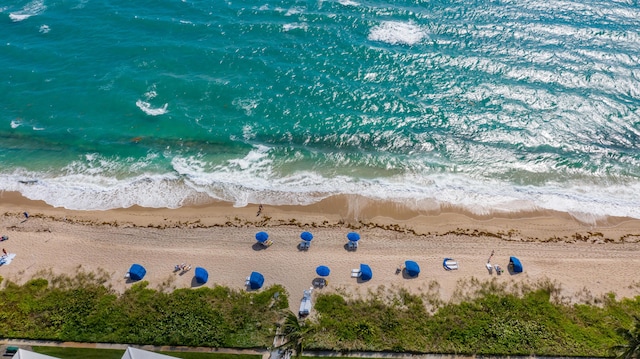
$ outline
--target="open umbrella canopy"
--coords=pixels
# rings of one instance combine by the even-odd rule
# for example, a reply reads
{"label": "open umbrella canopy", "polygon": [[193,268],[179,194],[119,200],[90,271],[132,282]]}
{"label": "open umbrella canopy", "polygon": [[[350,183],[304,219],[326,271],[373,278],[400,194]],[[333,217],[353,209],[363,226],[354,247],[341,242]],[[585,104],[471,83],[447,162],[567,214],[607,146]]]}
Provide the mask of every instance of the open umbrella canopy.
{"label": "open umbrella canopy", "polygon": [[300,236],[302,240],[306,241],[310,241],[314,238],[313,237],[312,233],[305,231],[306,232],[302,232]]}
{"label": "open umbrella canopy", "polygon": [[329,275],[330,273],[330,268],[326,266],[322,265],[316,268],[316,273],[320,276],[324,277]]}
{"label": "open umbrella canopy", "polygon": [[372,271],[369,265],[364,264],[360,264],[360,270],[361,274],[360,275],[360,279],[363,281],[367,281],[371,279],[372,277]]}
{"label": "open umbrella canopy", "polygon": [[358,233],[354,232],[351,232],[347,234],[347,237],[349,241],[355,241],[353,242],[360,240],[360,235]]}
{"label": "open umbrella canopy", "polygon": [[267,240],[269,236],[268,235],[266,232],[261,231],[261,232],[256,233],[255,237],[258,242],[263,243]]}
{"label": "open umbrella canopy", "polygon": [[195,270],[195,274],[194,276],[197,283],[201,284],[205,284],[208,280],[208,273],[205,268],[200,267],[196,267]]}
{"label": "open umbrella canopy", "polygon": [[405,265],[406,273],[411,277],[416,277],[420,273],[420,269],[418,264],[414,261],[406,260]]}
{"label": "open umbrella canopy", "polygon": [[142,280],[146,274],[146,270],[142,265],[136,264],[134,264],[130,267],[129,272],[129,276],[131,280]]}
{"label": "open umbrella canopy", "polygon": [[509,265],[514,273],[519,273],[523,272],[523,267],[519,259],[515,257],[511,256],[510,258]]}
{"label": "open umbrella canopy", "polygon": [[261,273],[257,272],[252,272],[249,279],[249,287],[254,290],[256,289],[260,289],[263,285],[264,281],[264,277]]}

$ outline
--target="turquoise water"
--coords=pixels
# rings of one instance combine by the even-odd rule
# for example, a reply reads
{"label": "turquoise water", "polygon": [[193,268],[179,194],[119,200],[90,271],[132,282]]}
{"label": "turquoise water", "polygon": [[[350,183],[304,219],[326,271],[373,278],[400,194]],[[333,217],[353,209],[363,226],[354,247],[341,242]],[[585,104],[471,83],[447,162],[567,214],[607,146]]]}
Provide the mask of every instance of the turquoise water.
{"label": "turquoise water", "polygon": [[309,204],[338,193],[402,202],[418,210],[453,204],[480,214],[549,208],[587,219],[607,215],[640,217],[640,6],[637,1],[508,0],[504,1],[239,1],[11,0],[0,5],[0,153],[0,190],[19,191],[27,197],[70,209],[110,209],[136,205],[171,208],[223,199],[237,204]]}

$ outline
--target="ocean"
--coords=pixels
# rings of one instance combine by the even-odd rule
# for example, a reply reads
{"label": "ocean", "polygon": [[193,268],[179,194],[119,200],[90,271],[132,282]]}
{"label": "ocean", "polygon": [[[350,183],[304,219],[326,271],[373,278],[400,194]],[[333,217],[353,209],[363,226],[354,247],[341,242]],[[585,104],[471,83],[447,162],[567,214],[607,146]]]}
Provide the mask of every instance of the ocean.
{"label": "ocean", "polygon": [[57,207],[79,210],[102,210],[134,206],[169,208],[226,200],[236,205],[307,205],[335,195],[351,195],[399,203],[418,210],[447,206],[461,208],[480,215],[541,210],[561,211],[586,220],[608,216],[640,217],[640,3],[636,0],[455,0],[339,1],[85,0],[7,0],[0,5],[0,191],[14,191]]}

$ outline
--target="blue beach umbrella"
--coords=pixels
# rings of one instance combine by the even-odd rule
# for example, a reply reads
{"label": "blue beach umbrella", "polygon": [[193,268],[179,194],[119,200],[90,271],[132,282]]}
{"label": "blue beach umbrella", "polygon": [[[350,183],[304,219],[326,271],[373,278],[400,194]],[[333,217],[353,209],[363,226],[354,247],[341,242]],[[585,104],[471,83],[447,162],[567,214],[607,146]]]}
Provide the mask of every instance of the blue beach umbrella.
{"label": "blue beach umbrella", "polygon": [[129,276],[131,280],[137,281],[143,279],[146,274],[146,269],[141,265],[138,264],[134,264],[130,267],[129,272]]}
{"label": "blue beach umbrella", "polygon": [[310,241],[314,238],[313,237],[312,233],[305,231],[306,232],[302,232],[300,236],[302,240],[306,241]]}
{"label": "blue beach umbrella", "polygon": [[372,279],[372,271],[369,265],[365,264],[360,264],[360,270],[361,274],[360,275],[360,279],[363,281],[367,281]]}
{"label": "blue beach umbrella", "polygon": [[198,284],[205,284],[208,280],[208,273],[205,268],[200,267],[196,267],[195,270],[195,276],[194,274],[195,279]]}
{"label": "blue beach umbrella", "polygon": [[249,285],[250,289],[254,290],[259,289],[263,286],[264,281],[264,277],[261,273],[257,272],[253,272],[250,274],[249,281]]}
{"label": "blue beach umbrella", "polygon": [[414,261],[407,260],[405,263],[405,269],[407,274],[411,277],[416,277],[420,273],[420,269],[418,264]]}
{"label": "blue beach umbrella", "polygon": [[330,273],[330,268],[326,266],[322,265],[316,268],[316,273],[320,276],[325,277],[329,275]]}
{"label": "blue beach umbrella", "polygon": [[523,267],[519,259],[515,257],[511,256],[510,258],[509,265],[514,273],[519,273],[523,272]]}
{"label": "blue beach umbrella", "polygon": [[261,232],[256,233],[255,237],[258,242],[262,243],[266,242],[268,238],[268,234],[265,232],[261,231]]}
{"label": "blue beach umbrella", "polygon": [[347,234],[347,237],[349,241],[353,241],[354,242],[360,240],[360,235],[357,233],[355,232],[351,232]]}

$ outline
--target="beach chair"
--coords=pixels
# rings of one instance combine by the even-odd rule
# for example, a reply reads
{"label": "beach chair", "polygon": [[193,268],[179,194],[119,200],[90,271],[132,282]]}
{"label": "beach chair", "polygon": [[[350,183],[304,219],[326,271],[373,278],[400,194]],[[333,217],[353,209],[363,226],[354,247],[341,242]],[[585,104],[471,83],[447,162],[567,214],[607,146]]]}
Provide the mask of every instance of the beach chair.
{"label": "beach chair", "polygon": [[356,269],[352,269],[351,274],[351,276],[352,278],[356,278],[360,277],[361,273],[360,269],[358,268],[354,268]]}
{"label": "beach chair", "polygon": [[457,270],[458,268],[458,262],[451,258],[445,258],[443,262],[443,266],[445,270]]}
{"label": "beach chair", "polygon": [[493,272],[493,267],[488,261],[486,264],[487,271],[488,269],[489,274],[492,274]]}
{"label": "beach chair", "polygon": [[353,251],[355,251],[358,247],[358,242],[353,241],[349,241],[347,245],[347,249]]}
{"label": "beach chair", "polygon": [[310,242],[308,241],[301,241],[299,248],[302,250],[308,250],[310,247]]}
{"label": "beach chair", "polygon": [[248,286],[246,287],[250,286],[250,276],[247,276],[245,282],[245,286]]}

